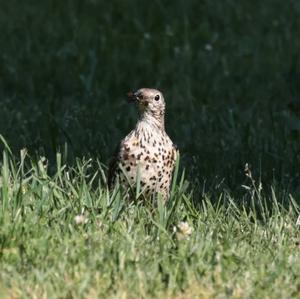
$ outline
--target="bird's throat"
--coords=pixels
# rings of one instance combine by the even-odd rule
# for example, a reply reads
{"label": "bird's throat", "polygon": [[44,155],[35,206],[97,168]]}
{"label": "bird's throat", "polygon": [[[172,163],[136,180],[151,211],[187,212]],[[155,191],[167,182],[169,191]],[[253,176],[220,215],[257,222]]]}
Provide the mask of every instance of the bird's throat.
{"label": "bird's throat", "polygon": [[152,129],[157,129],[163,131],[165,130],[164,113],[155,113],[150,111],[144,111],[144,112],[140,114],[140,118],[138,122],[138,126],[141,125],[146,125],[152,127],[154,128]]}

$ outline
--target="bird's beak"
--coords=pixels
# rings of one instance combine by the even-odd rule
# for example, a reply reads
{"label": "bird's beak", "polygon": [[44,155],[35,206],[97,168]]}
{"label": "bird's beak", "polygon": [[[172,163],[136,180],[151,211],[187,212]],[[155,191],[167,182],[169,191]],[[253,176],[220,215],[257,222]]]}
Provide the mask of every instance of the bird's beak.
{"label": "bird's beak", "polygon": [[127,95],[128,102],[134,102],[138,101],[138,98],[136,94],[132,92],[128,92]]}

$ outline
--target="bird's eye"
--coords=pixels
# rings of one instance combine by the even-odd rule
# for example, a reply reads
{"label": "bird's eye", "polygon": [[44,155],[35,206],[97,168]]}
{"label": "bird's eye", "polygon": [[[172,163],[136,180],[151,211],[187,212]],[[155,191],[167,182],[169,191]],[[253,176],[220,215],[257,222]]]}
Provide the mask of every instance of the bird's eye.
{"label": "bird's eye", "polygon": [[156,94],[155,99],[157,102],[160,98],[160,96],[158,95],[157,96]]}

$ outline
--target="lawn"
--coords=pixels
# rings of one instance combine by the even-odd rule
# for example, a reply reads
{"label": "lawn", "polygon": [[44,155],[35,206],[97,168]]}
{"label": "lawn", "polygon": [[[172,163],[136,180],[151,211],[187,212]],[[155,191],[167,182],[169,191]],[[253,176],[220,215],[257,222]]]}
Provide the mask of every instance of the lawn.
{"label": "lawn", "polygon": [[[300,4],[297,0],[245,1],[179,1],[155,1],[151,2],[114,0],[58,1],[52,0],[23,2],[12,0],[2,3],[0,14],[0,246],[0,298],[300,298],[300,196],[300,59]],[[108,191],[106,183],[107,165],[117,144],[133,127],[137,118],[136,110],[125,101],[126,93],[141,87],[157,87],[164,93],[167,104],[166,129],[182,153],[174,177],[170,201],[165,204],[159,200],[154,207],[138,200],[138,189],[132,202],[124,201],[120,190]]]}

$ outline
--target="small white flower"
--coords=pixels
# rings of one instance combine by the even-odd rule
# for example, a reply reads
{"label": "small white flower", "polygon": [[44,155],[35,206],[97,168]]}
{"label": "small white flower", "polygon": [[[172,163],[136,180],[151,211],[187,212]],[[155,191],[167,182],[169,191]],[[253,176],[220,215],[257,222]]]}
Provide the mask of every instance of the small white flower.
{"label": "small white flower", "polygon": [[183,222],[183,221],[179,223],[178,226],[178,227],[181,231],[183,233],[187,235],[191,235],[193,229],[189,225],[187,222]]}
{"label": "small white flower", "polygon": [[74,218],[74,220],[76,224],[76,225],[80,225],[85,224],[88,222],[88,218],[87,218],[82,214],[78,215],[77,214]]}
{"label": "small white flower", "polygon": [[176,234],[176,237],[178,241],[188,239],[191,235],[193,231],[193,227],[191,227],[188,223],[188,222],[181,221],[177,226],[174,226],[174,229],[173,229]]}

